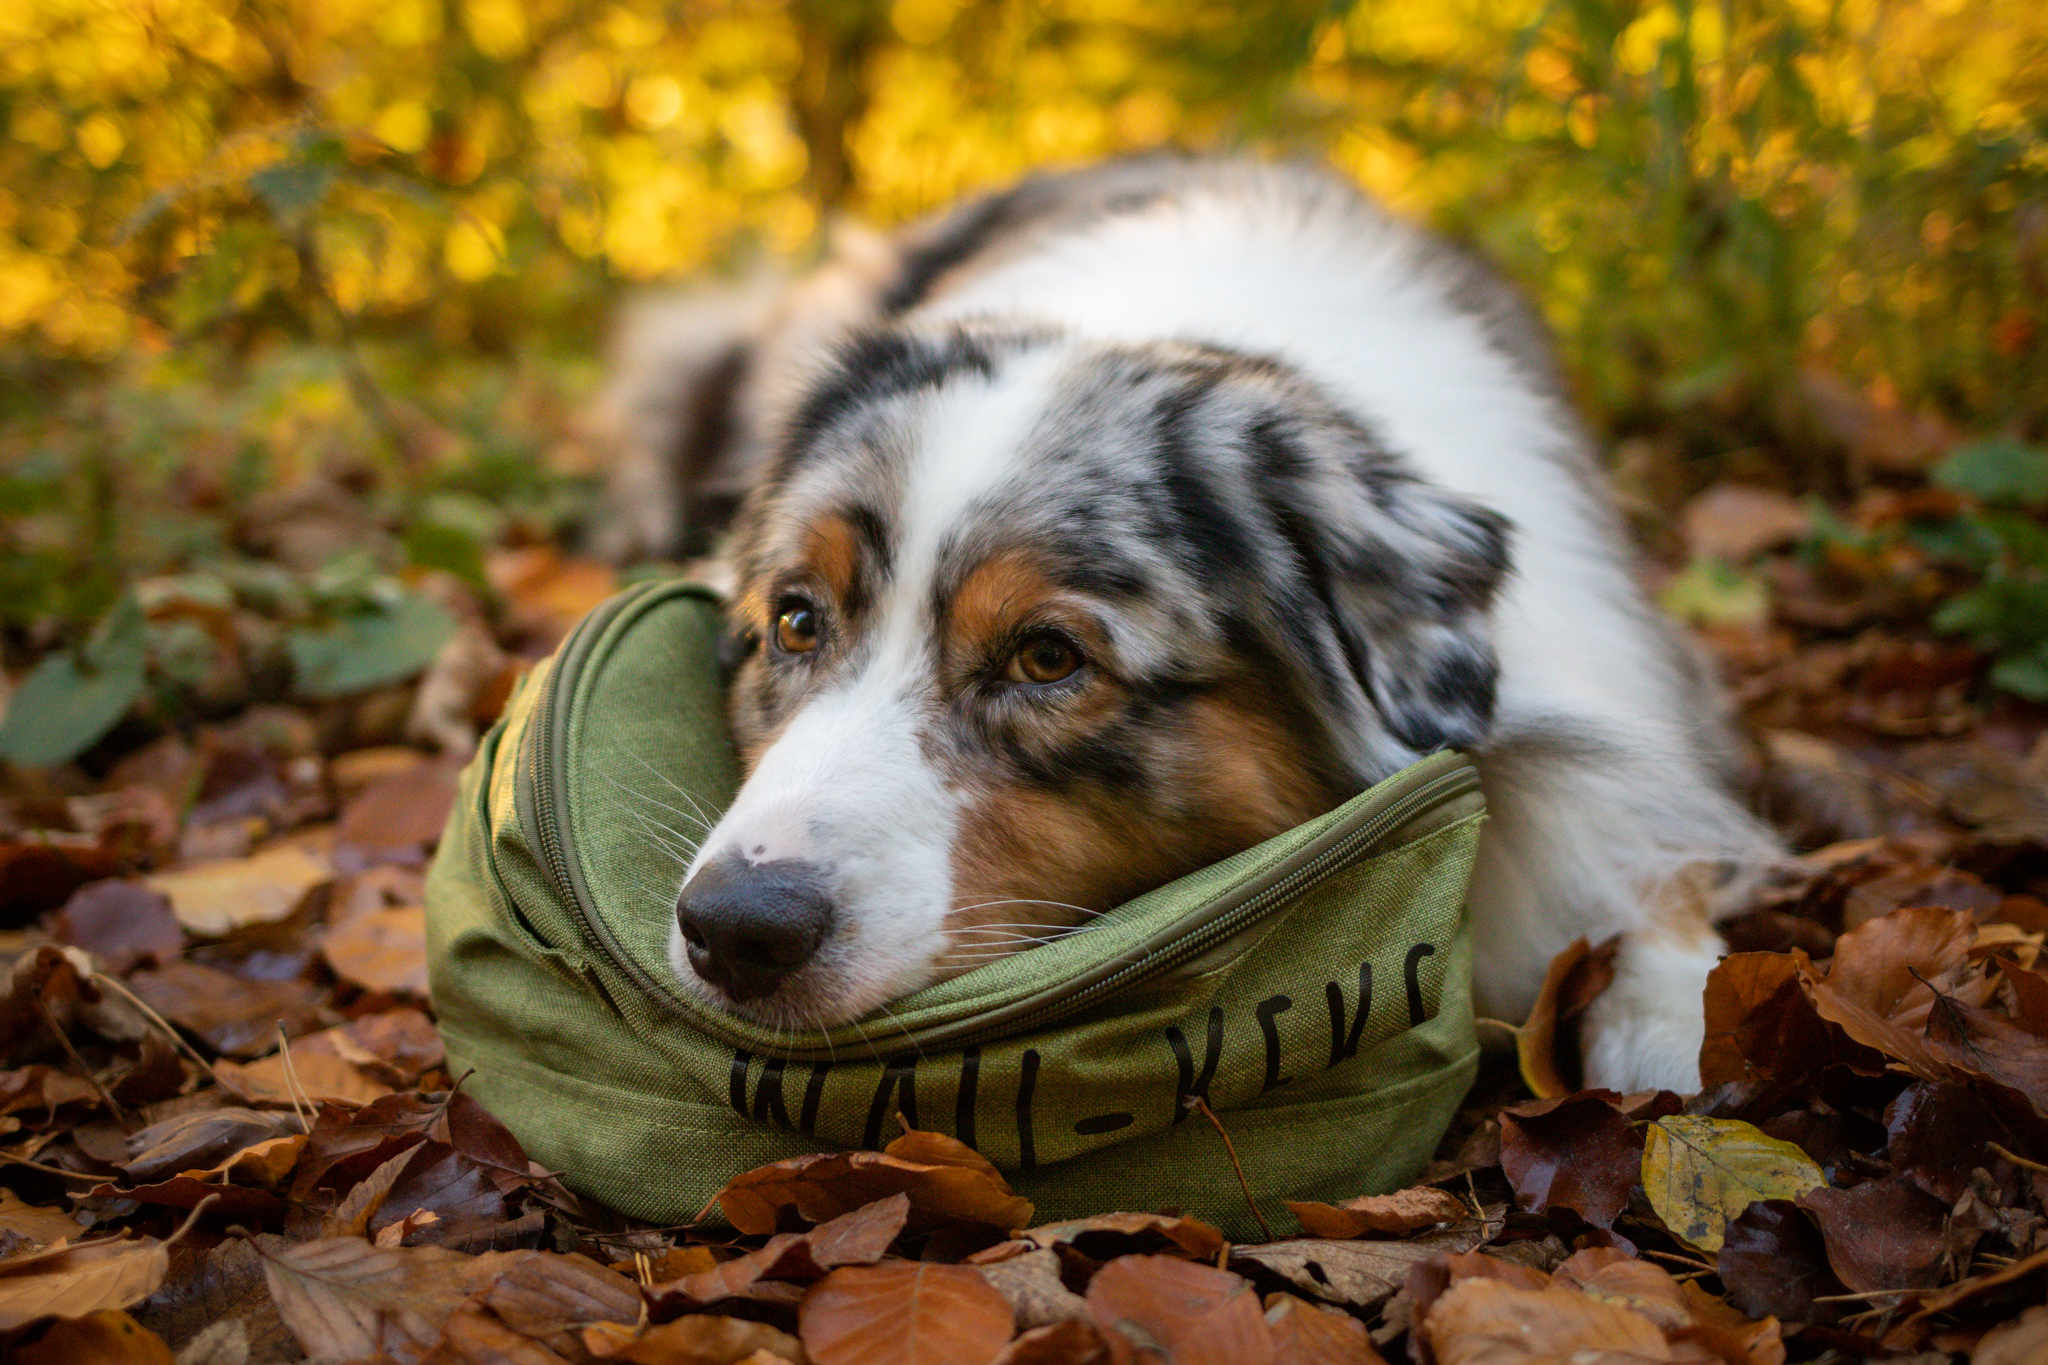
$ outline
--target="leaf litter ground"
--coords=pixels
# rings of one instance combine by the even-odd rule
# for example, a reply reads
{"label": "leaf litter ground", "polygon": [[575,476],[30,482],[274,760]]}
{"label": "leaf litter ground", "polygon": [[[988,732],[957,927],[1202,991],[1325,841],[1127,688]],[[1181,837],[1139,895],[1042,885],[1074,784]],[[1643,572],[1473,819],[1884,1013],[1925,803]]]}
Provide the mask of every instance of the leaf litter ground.
{"label": "leaf litter ground", "polygon": [[[1733,951],[1708,984],[1702,1093],[1617,1095],[1577,1085],[1576,1020],[1608,982],[1613,945],[1579,943],[1558,958],[1532,1019],[1508,1029],[1436,1160],[1410,1189],[1332,1204],[1288,1204],[1298,1226],[1250,1246],[1170,1210],[1125,1210],[1044,1226],[990,1165],[946,1136],[907,1131],[878,1153],[822,1153],[730,1175],[718,1227],[647,1228],[592,1206],[539,1167],[447,1070],[425,992],[421,873],[452,797],[456,758],[365,738],[360,702],[262,708],[160,738],[71,784],[16,771],[0,794],[0,900],[7,965],[0,989],[0,1333],[16,1359],[233,1365],[301,1359],[412,1362],[1210,1362],[1376,1361],[1484,1365],[1573,1357],[1767,1365],[1791,1361],[1953,1357],[2000,1365],[2048,1356],[2048,978],[2038,968],[2048,921],[2048,756],[2041,708],[1984,691],[1985,656],[1926,633],[1898,562],[1789,552],[1800,510],[1757,490],[1722,489],[1695,503],[1685,533],[1773,584],[1773,614],[1699,613],[1756,741],[1755,798],[1806,851],[1728,929]],[[567,621],[611,581],[599,567],[565,560],[511,614]],[[419,683],[449,714],[487,716],[505,679],[465,665]]]}

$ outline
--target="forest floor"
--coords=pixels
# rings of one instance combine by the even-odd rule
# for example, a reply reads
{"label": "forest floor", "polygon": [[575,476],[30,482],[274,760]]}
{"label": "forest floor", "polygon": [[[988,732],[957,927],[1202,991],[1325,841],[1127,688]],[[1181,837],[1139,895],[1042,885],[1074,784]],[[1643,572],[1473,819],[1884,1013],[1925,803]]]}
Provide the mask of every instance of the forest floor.
{"label": "forest floor", "polygon": [[[462,757],[518,672],[615,585],[610,569],[539,544],[489,549],[466,579],[433,588],[455,629],[420,678],[219,712],[219,719],[120,731],[76,765],[6,769],[0,814],[0,1049],[0,1350],[24,1362],[120,1361],[220,1365],[289,1360],[749,1362],[1375,1361],[1484,1365],[1585,1353],[1744,1365],[1965,1353],[1978,1365],[2041,1360],[2048,1346],[2048,880],[2048,709],[1989,686],[1994,656],[1927,623],[1956,584],[1900,527],[1967,512],[1968,497],[1912,478],[1822,508],[1757,488],[1719,485],[1688,503],[1663,591],[1719,661],[1753,746],[1753,799],[1804,853],[1728,931],[1734,952],[1710,983],[1701,1094],[1577,1091],[1570,1024],[1605,983],[1603,944],[1563,956],[1515,1054],[1498,1053],[1417,1186],[1340,1205],[1301,1204],[1269,1245],[1232,1245],[1200,1221],[1143,1209],[1044,1227],[980,1157],[941,1135],[911,1132],[881,1153],[823,1155],[732,1178],[750,1195],[725,1201],[732,1228],[645,1229],[592,1206],[540,1167],[448,1072],[426,992],[422,872],[446,817]],[[262,536],[279,550],[337,535],[332,497],[273,507]],[[142,600],[149,617],[233,629],[203,595],[171,583]]]}

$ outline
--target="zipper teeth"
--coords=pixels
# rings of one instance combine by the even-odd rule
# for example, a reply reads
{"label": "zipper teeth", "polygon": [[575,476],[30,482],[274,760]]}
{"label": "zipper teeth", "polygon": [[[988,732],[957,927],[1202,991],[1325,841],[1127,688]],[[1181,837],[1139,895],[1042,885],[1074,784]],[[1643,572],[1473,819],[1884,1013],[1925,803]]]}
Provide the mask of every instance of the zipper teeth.
{"label": "zipper teeth", "polygon": [[[1028,1015],[1005,1021],[1001,1034],[1027,1031],[1086,1007],[1090,1002],[1122,990],[1146,978],[1163,973],[1200,954],[1298,894],[1302,888],[1358,857],[1392,830],[1419,814],[1423,808],[1462,793],[1476,785],[1477,775],[1469,769],[1459,769],[1436,778],[1364,824],[1283,878],[1201,929],[1165,949],[1130,964],[1089,987]],[[978,1035],[966,1035],[958,1041],[963,1045],[977,1041]]]}

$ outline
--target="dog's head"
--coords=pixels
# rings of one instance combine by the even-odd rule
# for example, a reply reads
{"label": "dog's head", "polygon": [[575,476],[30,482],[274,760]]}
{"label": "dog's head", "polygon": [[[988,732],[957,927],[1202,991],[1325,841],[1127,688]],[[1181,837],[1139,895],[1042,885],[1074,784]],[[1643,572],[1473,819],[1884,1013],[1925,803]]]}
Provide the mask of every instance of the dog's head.
{"label": "dog's head", "polygon": [[937,332],[885,329],[848,344],[798,408],[777,462],[745,508],[735,539],[733,726],[749,775],[734,804],[704,839],[679,897],[671,960],[686,985],[705,999],[766,1024],[839,1024],[1304,821],[1430,750],[1478,742],[1490,723],[1496,669],[1484,616],[1508,558],[1504,519],[1419,481],[1366,428],[1289,370],[1266,359],[1186,345],[1102,346],[1048,332],[969,327]]}

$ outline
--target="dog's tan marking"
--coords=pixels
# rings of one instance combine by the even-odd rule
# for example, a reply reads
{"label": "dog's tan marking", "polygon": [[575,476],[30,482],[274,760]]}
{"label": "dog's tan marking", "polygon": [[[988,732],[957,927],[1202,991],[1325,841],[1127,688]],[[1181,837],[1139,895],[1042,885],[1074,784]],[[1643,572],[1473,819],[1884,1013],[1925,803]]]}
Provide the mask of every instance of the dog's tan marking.
{"label": "dog's tan marking", "polygon": [[1011,551],[986,560],[963,580],[950,605],[946,638],[947,657],[960,661],[980,661],[992,644],[1016,626],[1018,622],[1052,598],[1058,590],[1030,555]]}
{"label": "dog's tan marking", "polygon": [[855,530],[845,519],[828,513],[811,522],[806,530],[803,542],[805,564],[829,590],[837,603],[843,605],[848,600],[860,562],[860,544]]}
{"label": "dog's tan marking", "polygon": [[954,949],[940,964],[941,976],[955,975],[992,959],[993,954],[1029,946],[1015,926],[1043,926],[1049,931],[1088,918],[1068,907],[1103,910],[1332,809],[1347,793],[1322,777],[1306,746],[1306,729],[1286,725],[1287,703],[1249,682],[1196,699],[1160,731],[1144,758],[1164,799],[1151,803],[1080,794],[1053,794],[1014,784],[978,784],[961,821],[953,857],[955,911],[947,918]]}

